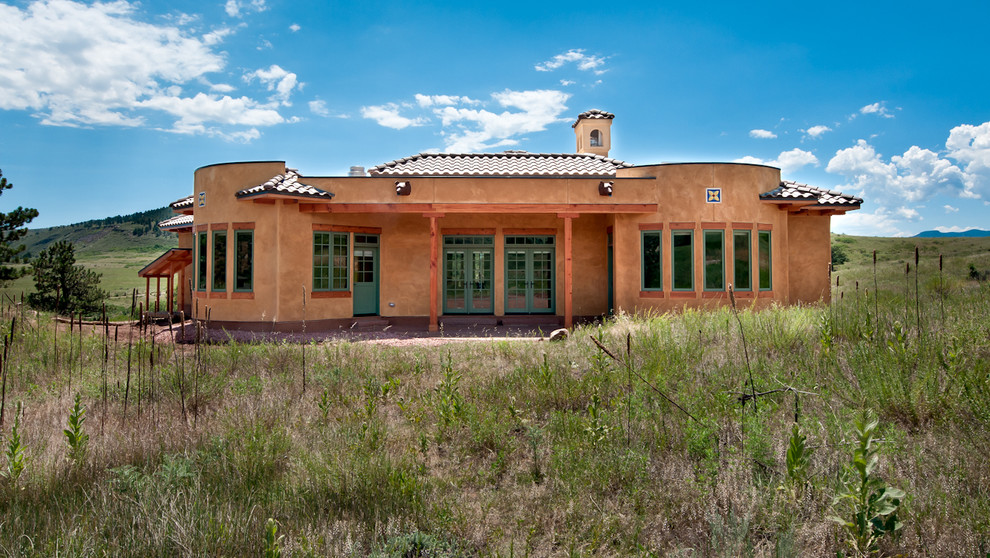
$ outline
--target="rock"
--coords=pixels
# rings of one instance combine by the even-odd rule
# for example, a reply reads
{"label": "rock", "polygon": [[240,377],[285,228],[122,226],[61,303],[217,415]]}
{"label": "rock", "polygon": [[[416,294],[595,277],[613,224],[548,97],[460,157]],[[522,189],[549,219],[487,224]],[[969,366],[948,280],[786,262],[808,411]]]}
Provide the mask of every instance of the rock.
{"label": "rock", "polygon": [[565,328],[559,328],[550,333],[549,338],[550,342],[561,341],[566,340],[569,334],[568,330]]}

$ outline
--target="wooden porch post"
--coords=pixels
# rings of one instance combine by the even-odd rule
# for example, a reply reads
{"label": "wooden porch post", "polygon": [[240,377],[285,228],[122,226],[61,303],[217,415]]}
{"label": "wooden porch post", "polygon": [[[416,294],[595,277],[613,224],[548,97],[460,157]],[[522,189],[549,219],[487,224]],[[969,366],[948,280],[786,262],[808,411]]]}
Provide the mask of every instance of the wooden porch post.
{"label": "wooden porch post", "polygon": [[430,224],[430,309],[428,332],[435,332],[439,330],[438,321],[438,304],[439,300],[438,291],[438,270],[439,240],[437,214],[429,214]]}
{"label": "wooden porch post", "polygon": [[558,216],[564,219],[564,311],[564,327],[570,329],[573,325],[573,309],[572,305],[573,285],[573,280],[572,233],[573,218],[579,216],[576,214],[558,214]]}
{"label": "wooden porch post", "polygon": [[150,276],[146,278],[146,286],[145,303],[144,307],[146,311],[149,309],[150,297]]}
{"label": "wooden porch post", "polygon": [[185,278],[185,268],[183,267],[179,272],[178,283],[177,287],[178,291],[178,311],[184,311],[185,305],[185,292],[184,284],[186,283]]}
{"label": "wooden porch post", "polygon": [[168,277],[167,290],[167,312],[171,313],[173,310],[173,285],[174,275],[170,273]]}

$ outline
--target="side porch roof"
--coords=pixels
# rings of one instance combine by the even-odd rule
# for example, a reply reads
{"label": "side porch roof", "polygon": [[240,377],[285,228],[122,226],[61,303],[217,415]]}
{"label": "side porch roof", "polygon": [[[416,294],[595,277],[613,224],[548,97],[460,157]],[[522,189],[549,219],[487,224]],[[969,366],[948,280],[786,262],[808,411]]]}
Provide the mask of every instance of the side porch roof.
{"label": "side porch roof", "polygon": [[139,277],[151,278],[170,277],[188,265],[192,263],[192,256],[191,249],[187,248],[175,248],[167,251],[143,268],[138,273]]}

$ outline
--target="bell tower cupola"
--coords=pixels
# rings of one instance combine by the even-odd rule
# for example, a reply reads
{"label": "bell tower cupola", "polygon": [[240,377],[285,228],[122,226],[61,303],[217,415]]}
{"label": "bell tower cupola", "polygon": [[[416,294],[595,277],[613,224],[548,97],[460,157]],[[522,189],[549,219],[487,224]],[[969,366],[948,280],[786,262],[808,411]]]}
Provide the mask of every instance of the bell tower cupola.
{"label": "bell tower cupola", "polygon": [[578,115],[577,119],[573,125],[576,136],[576,152],[581,153],[589,153],[608,157],[610,146],[610,128],[615,115],[595,108]]}

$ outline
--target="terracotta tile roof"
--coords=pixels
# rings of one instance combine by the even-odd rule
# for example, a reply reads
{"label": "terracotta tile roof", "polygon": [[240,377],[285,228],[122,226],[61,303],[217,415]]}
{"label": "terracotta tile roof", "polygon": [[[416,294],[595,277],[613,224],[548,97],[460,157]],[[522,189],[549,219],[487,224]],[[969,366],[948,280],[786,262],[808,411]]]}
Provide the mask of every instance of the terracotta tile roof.
{"label": "terracotta tile roof", "polygon": [[453,154],[449,153],[423,153],[375,166],[368,171],[371,176],[575,176],[601,177],[615,176],[616,169],[631,166],[625,162],[593,154],[577,153],[532,153],[524,151],[506,151],[499,153]]}
{"label": "terracotta tile roof", "polygon": [[768,201],[816,201],[814,205],[825,206],[859,207],[864,201],[860,198],[844,194],[836,191],[823,189],[791,181],[782,181],[778,187],[771,191],[760,194],[760,199]]}
{"label": "terracotta tile roof", "polygon": [[193,207],[194,201],[194,196],[190,194],[190,196],[177,200],[173,202],[169,205],[173,210],[178,211],[185,209],[189,209]]}
{"label": "terracotta tile roof", "polygon": [[285,174],[279,174],[262,184],[241,190],[236,193],[236,197],[240,198],[269,193],[273,193],[303,197],[329,199],[333,197],[333,193],[297,182],[300,177],[296,169],[286,169]]}
{"label": "terracotta tile roof", "polygon": [[173,230],[182,228],[191,227],[194,219],[193,215],[177,215],[159,222],[158,225],[159,229],[164,230]]}
{"label": "terracotta tile roof", "polygon": [[614,114],[596,109],[592,109],[578,115],[577,119],[573,125],[572,123],[572,128],[576,126],[579,121],[583,119],[614,119]]}

